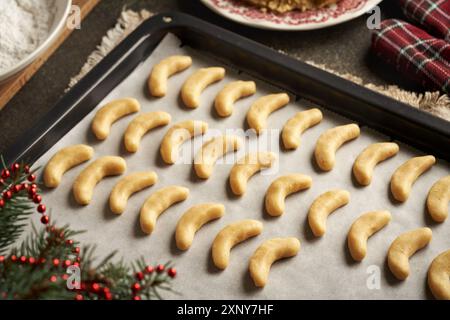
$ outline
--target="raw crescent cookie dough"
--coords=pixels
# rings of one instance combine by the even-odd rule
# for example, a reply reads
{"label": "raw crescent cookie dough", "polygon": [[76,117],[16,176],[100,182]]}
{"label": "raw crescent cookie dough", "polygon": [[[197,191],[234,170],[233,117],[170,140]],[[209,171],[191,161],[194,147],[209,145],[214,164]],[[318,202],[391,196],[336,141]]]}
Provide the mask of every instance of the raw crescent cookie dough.
{"label": "raw crescent cookie dough", "polygon": [[56,188],[60,183],[63,175],[70,169],[84,162],[89,160],[93,157],[94,151],[92,147],[85,145],[80,144],[64,148],[58,151],[50,160],[47,164],[43,174],[43,180],[46,187],[51,188]]}
{"label": "raw crescent cookie dough", "polygon": [[239,196],[243,195],[246,191],[247,187],[247,183],[251,176],[262,170],[264,168],[270,168],[276,160],[277,158],[276,154],[269,152],[263,152],[259,153],[252,153],[248,154],[243,158],[239,159],[237,163],[233,167],[231,171],[229,180],[231,189],[234,194]]}
{"label": "raw crescent cookie dough", "polygon": [[260,287],[264,287],[267,283],[271,266],[276,261],[285,258],[296,256],[300,249],[300,241],[296,238],[290,237],[292,238],[276,238],[265,241],[254,253],[250,260],[249,267],[250,275],[254,282],[255,286]]}
{"label": "raw crescent cookie dough", "polygon": [[366,255],[367,251],[367,240],[375,233],[380,230],[388,224],[391,220],[391,214],[387,211],[372,211],[374,212],[369,212],[362,215],[353,223],[348,234],[348,245],[350,253],[354,260],[358,261],[362,261]]}
{"label": "raw crescent cookie dough", "polygon": [[391,180],[390,187],[392,194],[397,201],[404,202],[408,199],[412,186],[417,179],[421,175],[426,171],[430,169],[436,162],[435,157],[431,156],[424,156],[422,157],[416,157],[411,159],[407,161],[403,164],[396,170],[392,176]]}
{"label": "raw crescent cookie dough", "polygon": [[234,136],[230,136],[224,135],[212,139],[204,144],[196,156],[194,160],[194,169],[198,177],[203,179],[207,179],[211,176],[213,172],[214,166],[219,157],[223,157],[227,153],[236,151],[240,148],[242,144],[242,140],[238,137]]}
{"label": "raw crescent cookie dough", "polygon": [[141,209],[140,214],[140,223],[142,231],[147,234],[151,234],[155,227],[157,219],[161,214],[171,206],[176,203],[183,201],[188,197],[189,193],[189,189],[179,186],[170,186],[161,189],[152,194],[144,203]]}
{"label": "raw crescent cookie dough", "polygon": [[208,129],[208,124],[202,121],[188,120],[176,124],[171,128],[167,132],[162,141],[160,148],[160,153],[162,158],[165,163],[170,164],[174,164],[178,157],[178,150],[181,145],[187,140],[199,135],[203,135]]}
{"label": "raw crescent cookie dough", "polygon": [[192,65],[192,61],[191,57],[187,56],[175,55],[164,59],[154,66],[148,80],[148,87],[151,95],[155,97],[162,97],[166,95],[167,91],[167,84],[168,78],[177,73],[184,71]]}
{"label": "raw crescent cookie dough", "polygon": [[227,85],[220,91],[215,100],[215,108],[218,115],[222,117],[226,117],[230,116],[233,112],[233,106],[236,101],[242,98],[247,97],[253,95],[256,91],[256,86],[255,82],[251,81],[235,81]]}
{"label": "raw crescent cookie dough", "polygon": [[431,188],[428,194],[427,201],[427,208],[430,215],[435,222],[443,222],[447,219],[448,215],[449,208],[450,194],[450,176],[446,176],[437,181]]}
{"label": "raw crescent cookie dough", "polygon": [[428,270],[428,285],[435,298],[441,300],[450,300],[450,250],[447,250],[436,257],[432,262]]}
{"label": "raw crescent cookie dough", "polygon": [[265,200],[265,206],[267,211],[270,216],[280,216],[284,213],[285,207],[285,198],[289,195],[311,187],[312,183],[311,177],[301,174],[291,174],[284,176],[280,177],[273,181],[269,187],[266,193]]}
{"label": "raw crescent cookie dough", "polygon": [[112,212],[116,214],[120,214],[124,212],[126,208],[127,202],[130,196],[135,193],[149,187],[153,185],[157,182],[158,178],[157,174],[151,170],[147,172],[137,172],[129,175],[121,179],[114,187],[110,195],[109,201],[109,205]]}
{"label": "raw crescent cookie dough", "polygon": [[95,186],[106,176],[118,175],[123,174],[126,170],[126,162],[123,158],[115,156],[104,156],[94,161],[82,171],[76,179],[73,185],[73,194],[77,203],[81,205],[88,205],[92,199]]}
{"label": "raw crescent cookie dough", "polygon": [[139,147],[140,142],[143,136],[148,132],[153,129],[157,127],[164,126],[170,123],[172,117],[168,113],[160,111],[151,112],[139,115],[131,121],[126,130],[124,136],[124,142],[125,148],[128,152],[133,153],[137,152]]}
{"label": "raw crescent cookie dough", "polygon": [[360,129],[358,125],[354,124],[345,125],[336,127],[328,130],[321,135],[318,140],[316,145],[315,152],[315,157],[318,167],[324,171],[331,171],[335,164],[335,154],[338,149],[345,143],[351,140],[358,138],[360,134]]}
{"label": "raw crescent cookie dough", "polygon": [[282,133],[282,139],[285,149],[296,149],[300,146],[301,138],[302,133],[309,128],[314,126],[318,124],[322,121],[323,117],[322,113],[319,109],[315,108],[306,111],[298,112],[295,116],[288,120],[283,128]]}
{"label": "raw crescent cookie dough", "polygon": [[226,72],[224,68],[218,67],[212,67],[208,68],[203,68],[199,70],[190,76],[186,81],[183,86],[181,90],[181,97],[186,107],[191,108],[197,108],[200,104],[200,97],[202,92],[210,85],[221,80],[225,77]]}
{"label": "raw crescent cookie dough", "polygon": [[228,266],[230,253],[231,249],[238,244],[252,237],[259,235],[263,229],[263,225],[260,221],[254,220],[243,220],[231,224],[222,229],[215,238],[212,245],[212,258],[216,267],[223,270]]}
{"label": "raw crescent cookie dough", "polygon": [[391,271],[397,279],[404,280],[408,277],[410,273],[409,258],[419,250],[425,247],[432,240],[432,231],[428,228],[420,228],[418,229],[403,233],[394,240],[391,245],[388,252],[388,265]]}
{"label": "raw crescent cookie dough", "polygon": [[109,135],[112,124],[121,118],[132,113],[140,112],[140,105],[137,99],[129,98],[123,98],[125,99],[114,100],[102,107],[96,114],[92,123],[92,130],[94,134],[98,140],[105,140]]}
{"label": "raw crescent cookie dough", "polygon": [[289,96],[285,93],[280,93],[278,94],[273,94],[261,97],[253,103],[249,110],[247,114],[247,122],[250,128],[255,130],[258,135],[266,128],[267,124],[267,119],[271,113],[281,108],[286,106],[290,100]]}
{"label": "raw crescent cookie dough", "polygon": [[310,208],[308,214],[308,221],[311,229],[313,233],[316,237],[320,237],[324,235],[326,231],[327,217],[332,213],[339,208],[344,206],[349,203],[350,199],[350,193],[345,190],[331,190],[324,193],[315,199]]}
{"label": "raw crescent cookie dough", "polygon": [[192,207],[187,211],[183,215],[178,222],[175,236],[176,242],[178,249],[183,250],[188,250],[192,244],[195,235],[198,230],[205,224],[213,220],[219,219],[223,216],[225,212],[225,208],[222,204],[216,203],[204,203]]}
{"label": "raw crescent cookie dough", "polygon": [[396,143],[392,143],[376,143],[371,145],[364,150],[357,158],[354,163],[353,168],[353,173],[355,178],[360,185],[366,186],[370,184],[372,179],[374,169],[377,164],[383,161],[396,155],[399,151],[399,147]]}

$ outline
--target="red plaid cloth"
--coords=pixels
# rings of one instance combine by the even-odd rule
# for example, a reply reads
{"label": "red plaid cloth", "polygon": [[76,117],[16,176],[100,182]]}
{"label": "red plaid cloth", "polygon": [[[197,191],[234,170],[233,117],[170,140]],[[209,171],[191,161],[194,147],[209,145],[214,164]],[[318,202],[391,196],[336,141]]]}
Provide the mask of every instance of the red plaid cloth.
{"label": "red plaid cloth", "polygon": [[394,19],[382,21],[380,30],[375,30],[372,37],[372,47],[374,52],[384,61],[395,66],[399,72],[410,78],[417,80],[425,87],[434,90],[441,90],[450,94],[450,43],[440,39],[436,39],[423,30],[403,21]]}
{"label": "red plaid cloth", "polygon": [[445,39],[445,40],[450,42],[450,0],[399,0],[399,3],[406,17],[413,21],[418,23],[425,27],[429,32],[439,38]]}

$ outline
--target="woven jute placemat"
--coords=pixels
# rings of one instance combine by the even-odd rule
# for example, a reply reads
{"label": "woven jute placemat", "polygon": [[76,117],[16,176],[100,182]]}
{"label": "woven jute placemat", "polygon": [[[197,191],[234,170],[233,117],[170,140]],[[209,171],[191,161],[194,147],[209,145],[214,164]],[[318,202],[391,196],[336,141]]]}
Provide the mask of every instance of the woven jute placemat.
{"label": "woven jute placemat", "polygon": [[[325,65],[317,64],[312,61],[307,61],[307,63],[351,81],[370,89],[412,106],[433,114],[450,122],[450,97],[437,91],[420,93],[408,91],[402,89],[395,85],[382,86],[364,82],[361,78],[348,73],[344,74],[335,71],[326,67]],[[106,33],[96,50],[89,55],[86,62],[78,74],[72,78],[68,86],[68,90],[72,87],[82,78],[118,44],[144,21],[153,15],[150,11],[144,10],[137,12],[130,9],[124,9],[121,14],[115,26]]]}

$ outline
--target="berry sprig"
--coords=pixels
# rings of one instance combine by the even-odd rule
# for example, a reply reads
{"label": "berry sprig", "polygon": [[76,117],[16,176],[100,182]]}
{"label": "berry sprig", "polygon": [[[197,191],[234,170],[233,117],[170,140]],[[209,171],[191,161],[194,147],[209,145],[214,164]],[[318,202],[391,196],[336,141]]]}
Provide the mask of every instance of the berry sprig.
{"label": "berry sprig", "polygon": [[141,271],[135,273],[135,277],[137,281],[131,285],[132,296],[132,300],[141,300],[140,292],[149,286],[151,286],[153,283],[163,281],[164,272],[171,278],[175,278],[177,274],[176,269],[172,267],[167,269],[164,265],[160,264],[155,267],[151,266],[147,266]]}

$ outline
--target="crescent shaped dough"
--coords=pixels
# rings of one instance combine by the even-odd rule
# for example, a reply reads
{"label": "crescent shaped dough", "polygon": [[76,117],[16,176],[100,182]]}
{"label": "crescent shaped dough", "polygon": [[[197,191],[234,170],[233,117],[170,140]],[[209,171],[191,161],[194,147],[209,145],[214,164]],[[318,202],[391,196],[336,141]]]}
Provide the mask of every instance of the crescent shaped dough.
{"label": "crescent shaped dough", "polygon": [[116,214],[120,214],[124,212],[126,208],[127,202],[130,196],[135,193],[149,187],[153,185],[157,182],[158,178],[157,174],[151,170],[147,172],[137,172],[129,175],[121,179],[114,187],[110,195],[109,201],[109,205],[112,212]]}
{"label": "crescent shaped dough", "polygon": [[76,202],[82,205],[88,205],[92,199],[95,186],[106,176],[118,175],[123,174],[126,170],[126,162],[123,158],[115,156],[104,156],[94,161],[81,172],[76,179],[73,185],[73,194]]}
{"label": "crescent shaped dough", "polygon": [[311,229],[313,233],[316,237],[321,237],[326,233],[326,229],[327,219],[329,215],[339,208],[344,206],[349,203],[350,199],[350,193],[345,190],[341,190],[337,189],[328,191],[322,194],[314,200],[309,210],[308,215],[308,221]]}
{"label": "crescent shaped dough", "polygon": [[139,147],[140,142],[143,136],[148,132],[153,129],[157,127],[164,126],[170,123],[172,117],[168,113],[160,111],[150,112],[143,114],[139,115],[132,120],[128,126],[125,132],[124,137],[124,142],[125,148],[128,152],[133,153],[137,152]]}
{"label": "crescent shaped dough", "polygon": [[166,95],[167,91],[167,84],[168,78],[177,73],[184,71],[192,65],[192,61],[191,57],[187,56],[175,55],[164,59],[154,66],[149,77],[148,82],[148,87],[151,95],[155,97],[162,97]]}
{"label": "crescent shaped dough", "polygon": [[44,171],[43,178],[45,186],[49,188],[56,188],[60,183],[63,175],[70,169],[82,163],[91,159],[94,153],[94,149],[89,146],[80,144],[61,149],[49,160]]}
{"label": "crescent shaped dough", "polygon": [[164,137],[161,144],[160,151],[161,156],[165,163],[170,164],[174,164],[178,157],[178,150],[181,145],[187,140],[199,135],[203,135],[208,129],[208,124],[202,121],[188,120],[176,124],[171,128],[168,131]]}
{"label": "crescent shaped dough", "polygon": [[428,285],[435,298],[439,300],[450,300],[450,250],[447,250],[436,257],[432,262],[429,268],[428,273]]}
{"label": "crescent shaped dough", "polygon": [[270,216],[280,216],[284,213],[285,207],[285,198],[289,195],[311,187],[312,183],[311,177],[301,174],[291,174],[284,176],[280,177],[273,181],[269,187],[266,193],[265,202],[265,206],[267,211]]}
{"label": "crescent shaped dough", "polygon": [[358,156],[354,163],[353,168],[353,173],[355,178],[360,185],[366,186],[370,184],[372,179],[374,169],[377,164],[383,161],[396,155],[399,150],[399,146],[395,143],[385,142],[387,143],[376,143],[369,146]]}
{"label": "crescent shaped dough", "polygon": [[435,164],[436,160],[434,156],[425,156],[421,157],[416,157],[411,159],[407,161],[399,167],[397,169],[394,173],[391,178],[390,188],[393,196],[397,201],[404,202],[408,199],[412,186],[417,179],[421,175],[428,170]]}
{"label": "crescent shaped dough", "polygon": [[277,158],[276,154],[269,152],[263,152],[259,153],[251,153],[240,159],[238,161],[233,167],[231,171],[229,180],[231,189],[234,194],[239,196],[243,195],[246,191],[247,187],[247,183],[251,176],[262,170],[264,168],[270,168],[273,164]]}
{"label": "crescent shaped dough", "polygon": [[194,168],[196,173],[198,177],[204,179],[208,179],[212,175],[215,163],[219,157],[223,157],[227,153],[237,151],[242,146],[242,140],[238,137],[234,136],[230,136],[224,135],[212,139],[204,144],[196,156],[194,160]]}
{"label": "crescent shaped dough", "polygon": [[183,201],[188,197],[189,193],[189,189],[184,187],[178,186],[168,186],[157,191],[152,194],[144,203],[141,209],[140,214],[140,222],[141,228],[144,233],[151,234],[155,227],[157,218],[166,210],[171,206],[176,203]]}
{"label": "crescent shaped dough", "polygon": [[349,124],[333,128],[326,131],[320,136],[317,142],[315,150],[315,157],[318,167],[324,171],[331,171],[335,164],[335,154],[338,149],[345,143],[349,141],[357,138],[360,134],[360,129],[358,125],[354,124]]}
{"label": "crescent shaped dough", "polygon": [[258,235],[262,232],[263,228],[262,222],[255,220],[243,220],[228,225],[219,232],[215,238],[212,245],[212,258],[216,267],[223,270],[228,266],[230,253],[231,249],[238,244],[250,238]]}
{"label": "crescent shaped dough", "polygon": [[133,98],[125,98],[112,101],[107,104],[97,111],[91,126],[92,130],[94,134],[98,140],[105,140],[109,135],[112,124],[121,118],[129,114],[139,112],[140,110],[140,106],[139,101]]}
{"label": "crescent shaped dough", "polygon": [[402,234],[393,241],[388,252],[388,265],[391,271],[397,279],[404,280],[408,277],[410,273],[409,258],[419,250],[425,247],[432,240],[432,230],[428,228],[419,228]]}
{"label": "crescent shaped dough", "polygon": [[289,96],[285,93],[280,93],[278,94],[273,94],[264,96],[255,101],[250,108],[247,114],[247,120],[249,127],[255,130],[258,135],[266,128],[267,124],[267,119],[271,113],[281,108],[286,106],[290,100]]}
{"label": "crescent shaped dough", "polygon": [[181,97],[186,107],[191,108],[197,108],[200,104],[200,97],[202,92],[210,85],[221,80],[225,77],[226,72],[224,68],[218,67],[212,67],[208,68],[203,68],[199,70],[190,76],[186,81],[183,86],[181,90]]}
{"label": "crescent shaped dough", "polygon": [[256,85],[254,81],[235,81],[227,85],[220,91],[215,100],[215,108],[219,116],[224,117],[230,116],[233,112],[233,106],[236,101],[242,98],[247,97],[253,95],[256,91]]}
{"label": "crescent shaped dough", "polygon": [[178,222],[175,235],[177,247],[181,250],[188,250],[192,244],[195,235],[198,230],[204,225],[209,222],[220,218],[224,215],[225,211],[224,205],[216,203],[204,203],[192,207],[187,211],[183,215]]}
{"label": "crescent shaped dough", "polygon": [[358,261],[362,261],[366,255],[367,251],[367,240],[375,233],[380,230],[384,227],[390,222],[391,218],[391,214],[387,211],[372,211],[374,212],[369,212],[362,215],[353,223],[348,234],[348,245],[350,253],[354,260]]}
{"label": "crescent shaped dough", "polygon": [[296,238],[290,237],[292,238],[276,238],[265,241],[254,253],[250,260],[249,267],[249,271],[252,278],[256,287],[264,287],[266,284],[268,279],[271,266],[276,261],[285,258],[296,256],[300,250],[300,241]]}
{"label": "crescent shaped dough", "polygon": [[450,175],[442,178],[435,183],[430,190],[428,194],[427,201],[427,205],[428,211],[433,220],[437,222],[443,222],[447,219],[448,215],[450,196]]}
{"label": "crescent shaped dough", "polygon": [[302,133],[308,129],[318,124],[322,121],[323,117],[322,113],[318,108],[314,108],[309,110],[298,112],[295,116],[288,120],[283,128],[282,133],[282,139],[285,149],[296,149],[300,146],[301,138]]}

